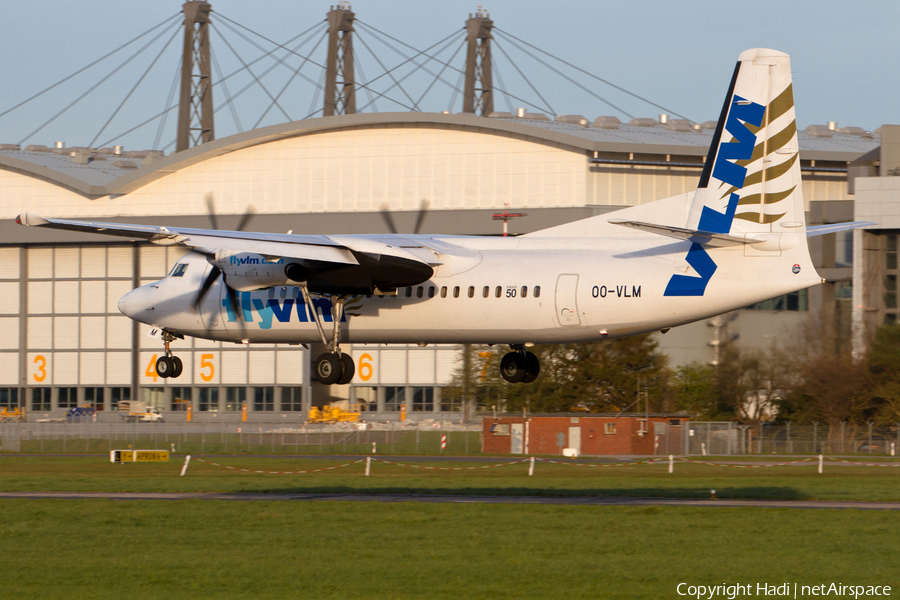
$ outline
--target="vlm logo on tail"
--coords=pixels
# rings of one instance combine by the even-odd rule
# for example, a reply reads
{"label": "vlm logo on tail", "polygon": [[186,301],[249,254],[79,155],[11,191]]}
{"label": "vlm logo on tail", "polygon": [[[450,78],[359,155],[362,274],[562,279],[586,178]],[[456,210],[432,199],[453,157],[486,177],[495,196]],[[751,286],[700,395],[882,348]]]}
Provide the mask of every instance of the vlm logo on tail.
{"label": "vlm logo on tail", "polygon": [[[704,204],[697,229],[704,232],[726,234],[730,232],[740,198],[738,193],[743,187],[747,172],[746,167],[739,165],[737,161],[751,159],[758,136],[744,124],[748,123],[756,128],[760,128],[765,112],[765,107],[733,94],[733,83],[715,134],[708,161],[712,166],[712,177],[736,189],[730,195],[723,213]],[[698,276],[691,276],[676,274],[670,278],[664,296],[702,296],[717,266],[702,244],[693,242],[685,260],[697,272]],[[704,193],[708,186],[709,172],[705,170],[696,194]],[[722,120],[726,121],[723,128],[734,138],[729,142],[720,144],[722,135]]]}

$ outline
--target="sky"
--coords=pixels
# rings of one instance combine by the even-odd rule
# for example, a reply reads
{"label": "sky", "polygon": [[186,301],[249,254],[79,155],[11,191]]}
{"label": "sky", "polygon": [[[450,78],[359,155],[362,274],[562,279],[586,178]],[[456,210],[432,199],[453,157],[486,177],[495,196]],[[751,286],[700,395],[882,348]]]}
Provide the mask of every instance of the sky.
{"label": "sky", "polygon": [[[790,53],[799,127],[831,121],[872,131],[885,123],[900,123],[896,99],[900,80],[900,3],[891,1],[846,3],[831,0],[679,1],[571,1],[495,0],[484,4],[497,30],[494,43],[495,85],[508,93],[495,95],[495,111],[525,106],[529,111],[583,116],[656,117],[663,112],[701,122],[717,118],[737,56],[746,48],[767,47]],[[176,23],[181,1],[87,0],[80,2],[48,0],[39,4],[14,2],[0,4],[0,30],[6,51],[0,67],[0,143],[51,144],[61,139],[69,146],[123,144],[128,149],[154,148],[172,152],[176,111],[168,111],[166,121],[151,118],[167,109],[180,58],[181,34]],[[332,3],[291,0],[213,0],[213,52],[222,75],[238,72],[213,90],[217,137],[315,115],[323,100],[316,88],[325,59],[324,18]],[[479,4],[461,1],[355,0],[350,3],[358,21],[355,42],[359,79],[372,83],[358,91],[357,104],[364,111],[461,110],[461,98],[454,90],[464,64],[463,25]],[[428,53],[450,63],[438,80],[420,70],[411,74],[411,62],[381,75],[406,60],[395,48],[409,55],[438,43]],[[18,108],[11,108],[172,16],[171,21],[105,61]],[[267,90],[252,85],[229,104],[223,104],[253,80],[242,67],[275,46],[252,31],[297,51],[282,52],[283,66],[268,58],[250,65],[256,77],[274,67],[262,80]],[[515,41],[516,37],[634,94],[626,94]],[[51,119],[117,67],[146,42],[147,48],[59,117]],[[523,49],[561,71],[572,83],[526,54]],[[305,80],[291,76],[306,55]],[[443,66],[433,61],[429,65],[435,75]],[[305,30],[309,34],[287,42]]]}

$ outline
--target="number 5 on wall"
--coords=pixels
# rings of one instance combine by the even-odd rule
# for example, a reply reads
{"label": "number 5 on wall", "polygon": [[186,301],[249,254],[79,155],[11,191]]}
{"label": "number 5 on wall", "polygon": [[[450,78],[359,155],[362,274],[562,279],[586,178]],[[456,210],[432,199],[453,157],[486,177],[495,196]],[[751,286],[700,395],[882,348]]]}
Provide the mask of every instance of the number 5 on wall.
{"label": "number 5 on wall", "polygon": [[200,367],[199,375],[204,382],[211,382],[215,375],[215,369],[213,361],[214,359],[214,354],[201,354]]}

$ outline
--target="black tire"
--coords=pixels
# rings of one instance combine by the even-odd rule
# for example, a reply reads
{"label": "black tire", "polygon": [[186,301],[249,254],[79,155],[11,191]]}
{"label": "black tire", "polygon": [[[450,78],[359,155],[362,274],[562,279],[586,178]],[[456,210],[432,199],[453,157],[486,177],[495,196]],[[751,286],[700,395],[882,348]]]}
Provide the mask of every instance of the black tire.
{"label": "black tire", "polygon": [[526,365],[526,374],[522,381],[524,383],[531,383],[537,378],[540,372],[540,363],[537,357],[532,352],[527,352],[525,357]]}
{"label": "black tire", "polygon": [[337,383],[342,374],[342,367],[341,360],[335,354],[329,353],[324,353],[317,358],[314,364],[314,371],[316,379],[321,383],[327,385],[331,385]]}
{"label": "black tire", "polygon": [[181,359],[175,356],[174,355],[171,359],[173,363],[173,370],[170,376],[172,378],[176,378],[180,377],[183,372],[183,367],[184,369],[183,363]]}
{"label": "black tire", "polygon": [[527,370],[525,358],[518,352],[510,352],[505,355],[501,361],[500,368],[501,375],[508,383],[517,383],[522,381],[526,377]]}
{"label": "black tire", "polygon": [[340,356],[342,368],[341,376],[337,382],[338,385],[345,385],[350,383],[354,376],[355,372],[355,365],[351,356],[345,353]]}
{"label": "black tire", "polygon": [[157,361],[155,366],[157,375],[163,379],[171,377],[175,367],[172,359],[166,356],[162,356]]}

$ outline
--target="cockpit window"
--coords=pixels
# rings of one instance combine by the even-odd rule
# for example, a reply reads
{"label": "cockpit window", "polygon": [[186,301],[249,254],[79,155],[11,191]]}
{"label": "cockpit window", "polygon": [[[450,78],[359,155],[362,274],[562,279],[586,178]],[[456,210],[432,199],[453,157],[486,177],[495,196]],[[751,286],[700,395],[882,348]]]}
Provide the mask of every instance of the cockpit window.
{"label": "cockpit window", "polygon": [[170,276],[173,277],[182,277],[186,270],[188,265],[185,263],[177,263],[173,269]]}

